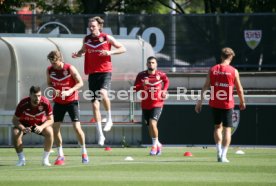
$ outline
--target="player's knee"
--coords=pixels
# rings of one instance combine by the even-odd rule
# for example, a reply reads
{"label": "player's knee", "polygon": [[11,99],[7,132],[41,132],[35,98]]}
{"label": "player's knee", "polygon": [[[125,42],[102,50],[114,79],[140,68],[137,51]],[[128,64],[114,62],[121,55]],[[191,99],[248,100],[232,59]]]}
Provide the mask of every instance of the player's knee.
{"label": "player's knee", "polygon": [[13,128],[13,136],[18,138],[20,136],[21,132],[22,131],[17,128]]}
{"label": "player's knee", "polygon": [[44,134],[42,134],[46,137],[53,137],[53,128],[51,127],[47,127],[43,130]]}

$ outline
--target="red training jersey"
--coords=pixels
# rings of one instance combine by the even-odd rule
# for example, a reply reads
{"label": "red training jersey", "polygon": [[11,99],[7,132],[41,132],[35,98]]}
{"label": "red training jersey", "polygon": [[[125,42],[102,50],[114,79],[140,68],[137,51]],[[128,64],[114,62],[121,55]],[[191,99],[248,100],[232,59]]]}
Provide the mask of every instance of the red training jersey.
{"label": "red training jersey", "polygon": [[236,69],[233,67],[229,65],[224,65],[218,64],[210,68],[210,79],[211,93],[211,97],[209,101],[209,104],[211,107],[223,109],[229,109],[234,108],[234,103],[233,90],[235,83],[235,73]]}
{"label": "red training jersey", "polygon": [[136,80],[134,86],[134,90],[137,91],[141,91],[141,100],[142,98],[141,105],[142,109],[146,109],[148,110],[157,107],[163,107],[164,102],[165,98],[161,96],[163,92],[166,92],[169,86],[169,80],[167,76],[164,72],[158,70],[153,74],[149,74],[147,70],[141,72],[137,75]]}
{"label": "red training jersey", "polygon": [[[61,69],[54,69],[53,66],[49,66],[48,68],[48,72],[53,88],[57,90],[64,91],[65,91],[75,86],[76,82],[71,73],[71,69],[70,71],[71,66],[70,64],[64,63],[63,68]],[[53,94],[53,101],[60,104],[66,104],[79,99],[78,92],[76,89],[71,95],[63,97],[64,96],[55,96],[57,95]]]}
{"label": "red training jersey", "polygon": [[84,38],[84,43],[86,51],[85,53],[85,57],[84,68],[85,74],[89,74],[107,72],[111,72],[112,70],[111,56],[101,56],[99,55],[102,50],[106,50],[110,51],[111,49],[111,45],[108,41],[108,35],[104,33],[100,33],[100,35],[98,36],[92,36],[92,34],[88,35]]}
{"label": "red training jersey", "polygon": [[49,101],[46,97],[42,96],[41,99],[40,103],[36,106],[35,107],[31,105],[31,101],[30,97],[23,98],[19,103],[17,106],[15,113],[15,116],[19,118],[19,121],[23,124],[31,126],[38,125],[40,125],[46,121],[48,116],[52,115],[52,109],[51,105]]}

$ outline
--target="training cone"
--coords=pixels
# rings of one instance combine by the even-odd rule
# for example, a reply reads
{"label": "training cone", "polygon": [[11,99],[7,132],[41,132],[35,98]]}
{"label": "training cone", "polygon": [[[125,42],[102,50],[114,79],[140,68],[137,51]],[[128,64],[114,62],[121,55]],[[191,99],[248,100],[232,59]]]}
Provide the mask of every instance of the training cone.
{"label": "training cone", "polygon": [[96,122],[95,118],[91,118],[90,122],[92,123],[96,123]]}
{"label": "training cone", "polygon": [[124,159],[126,161],[131,161],[135,160],[131,157],[129,156]]}
{"label": "training cone", "polygon": [[191,156],[189,157],[193,156],[192,153],[187,151],[187,152],[184,153],[184,156]]}
{"label": "training cone", "polygon": [[246,154],[245,153],[245,152],[241,150],[238,150],[234,153],[240,155]]}
{"label": "training cone", "polygon": [[105,151],[111,151],[113,149],[110,147],[105,147]]}

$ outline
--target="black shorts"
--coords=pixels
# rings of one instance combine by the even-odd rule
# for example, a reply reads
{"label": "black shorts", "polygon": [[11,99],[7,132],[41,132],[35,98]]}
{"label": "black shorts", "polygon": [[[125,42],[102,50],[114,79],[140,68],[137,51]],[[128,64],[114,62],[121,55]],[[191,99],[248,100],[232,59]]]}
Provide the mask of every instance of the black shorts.
{"label": "black shorts", "polygon": [[233,123],[232,119],[233,109],[226,109],[210,108],[212,109],[214,124],[217,125],[221,124],[222,123],[224,127],[233,127]]}
{"label": "black shorts", "polygon": [[101,100],[100,90],[103,89],[110,90],[111,82],[111,76],[112,76],[111,72],[105,72],[103,73],[99,73],[89,74],[88,80],[89,84],[89,88],[91,95],[91,100],[92,102],[97,99],[97,100]]}
{"label": "black shorts", "polygon": [[80,121],[79,120],[79,102],[77,101],[73,101],[73,102],[66,104],[64,104],[54,103],[53,112],[54,118],[54,122],[62,122],[67,111],[70,117],[72,122]]}
{"label": "black shorts", "polygon": [[148,110],[144,109],[142,110],[144,123],[147,125],[149,125],[149,121],[150,119],[154,119],[154,120],[158,121],[161,115],[162,111],[162,107],[158,107]]}

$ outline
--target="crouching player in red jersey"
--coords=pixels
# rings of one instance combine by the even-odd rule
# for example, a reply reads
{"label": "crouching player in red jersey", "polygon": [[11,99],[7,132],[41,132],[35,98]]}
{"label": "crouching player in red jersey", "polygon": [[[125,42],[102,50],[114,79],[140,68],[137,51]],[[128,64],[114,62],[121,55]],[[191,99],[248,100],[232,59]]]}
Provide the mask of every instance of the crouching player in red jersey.
{"label": "crouching player in red jersey", "polygon": [[162,112],[163,105],[166,98],[167,92],[169,85],[169,80],[167,76],[164,72],[157,70],[157,59],[152,56],[147,59],[147,70],[141,72],[137,75],[134,87],[135,92],[141,91],[141,100],[142,98],[141,104],[143,115],[144,121],[148,126],[150,135],[152,139],[152,147],[149,155],[160,155],[162,146],[158,139],[158,131],[157,124],[160,116]]}
{"label": "crouching player in red jersey", "polygon": [[48,54],[48,58],[51,64],[47,69],[47,82],[49,87],[53,87],[54,91],[53,99],[54,103],[53,113],[54,117],[54,126],[53,124],[55,143],[57,147],[58,155],[56,160],[55,165],[64,165],[64,155],[62,147],[62,139],[60,126],[67,111],[70,117],[80,145],[82,149],[82,163],[86,164],[89,162],[85,142],[85,135],[81,127],[79,119],[79,102],[78,89],[83,86],[83,82],[79,73],[75,67],[69,64],[63,62],[61,53],[58,51],[52,51]]}
{"label": "crouching player in red jersey", "polygon": [[49,162],[49,157],[53,142],[53,130],[51,126],[53,122],[52,108],[49,101],[46,97],[42,96],[41,93],[40,87],[36,86],[32,86],[30,89],[30,93],[29,97],[23,98],[17,106],[15,113],[13,117],[12,121],[14,125],[13,132],[13,140],[15,149],[17,153],[19,159],[16,166],[26,166],[26,161],[25,156],[23,152],[23,140],[22,142],[23,135],[27,134],[31,132],[41,135],[45,138],[44,143],[44,152],[43,156],[42,165],[47,166],[52,166]]}

